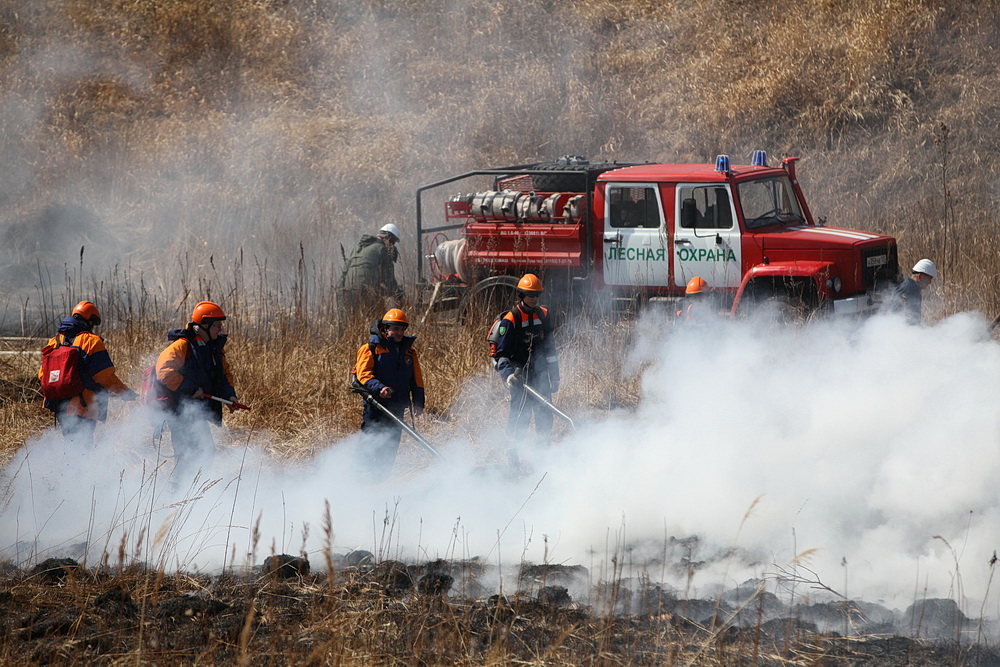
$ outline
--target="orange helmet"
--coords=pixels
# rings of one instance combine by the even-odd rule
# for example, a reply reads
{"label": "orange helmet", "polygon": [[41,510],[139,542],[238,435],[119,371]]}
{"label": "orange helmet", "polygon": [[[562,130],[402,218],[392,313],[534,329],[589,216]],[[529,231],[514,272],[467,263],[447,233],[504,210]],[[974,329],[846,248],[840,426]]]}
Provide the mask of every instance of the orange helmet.
{"label": "orange helmet", "polygon": [[213,321],[227,319],[222,309],[218,304],[208,301],[201,301],[195,307],[191,317],[191,321],[204,327],[210,326]]}
{"label": "orange helmet", "polygon": [[708,285],[706,281],[700,277],[696,276],[691,279],[687,284],[685,292],[688,295],[699,294],[708,289]]}
{"label": "orange helmet", "polygon": [[528,273],[523,276],[518,283],[517,286],[518,291],[532,293],[540,294],[544,291],[541,280],[535,274]]}
{"label": "orange helmet", "polygon": [[96,306],[91,301],[83,300],[78,303],[72,311],[72,315],[86,322],[92,326],[100,325],[101,321],[101,316]]}
{"label": "orange helmet", "polygon": [[385,313],[381,320],[381,326],[387,326],[391,324],[399,324],[404,326],[404,328],[408,326],[408,320],[405,314],[401,309],[393,308]]}

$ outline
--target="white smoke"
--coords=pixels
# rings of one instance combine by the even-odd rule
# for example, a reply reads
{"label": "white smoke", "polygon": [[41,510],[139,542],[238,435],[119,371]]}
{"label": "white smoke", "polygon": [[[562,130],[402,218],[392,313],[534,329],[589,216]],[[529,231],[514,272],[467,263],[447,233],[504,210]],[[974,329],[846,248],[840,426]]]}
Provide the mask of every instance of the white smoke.
{"label": "white smoke", "polygon": [[[336,556],[361,548],[387,559],[481,558],[488,563],[543,562],[584,565],[595,579],[644,573],[695,596],[784,572],[819,581],[846,596],[903,608],[919,597],[955,597],[963,604],[990,596],[991,555],[1000,543],[1000,426],[994,406],[1000,404],[1000,348],[986,334],[986,319],[976,314],[957,314],[931,327],[909,327],[896,318],[876,317],[861,323],[813,323],[799,328],[730,321],[678,326],[650,311],[636,323],[632,351],[613,350],[641,397],[637,411],[574,415],[579,431],[544,452],[521,451],[530,473],[520,478],[476,465],[478,454],[464,441],[434,443],[445,457],[410,478],[367,485],[358,476],[354,451],[365,444],[360,435],[333,443],[312,461],[289,465],[262,455],[263,433],[250,434],[247,444],[221,447],[204,479],[220,480],[202,493],[196,487],[171,489],[166,440],[158,453],[145,416],[124,405],[99,430],[95,451],[67,451],[59,434],[49,433],[28,443],[3,474],[9,487],[0,521],[0,549],[15,561],[69,552],[96,563],[105,551],[115,565],[121,544],[127,556],[167,567],[217,572],[223,566],[253,566],[272,553],[307,553],[320,569],[327,539]],[[502,432],[491,439],[498,451],[507,447]],[[327,501],[332,537],[323,534]],[[681,556],[701,566],[677,568]],[[584,365],[587,359],[564,359],[565,366]]]}

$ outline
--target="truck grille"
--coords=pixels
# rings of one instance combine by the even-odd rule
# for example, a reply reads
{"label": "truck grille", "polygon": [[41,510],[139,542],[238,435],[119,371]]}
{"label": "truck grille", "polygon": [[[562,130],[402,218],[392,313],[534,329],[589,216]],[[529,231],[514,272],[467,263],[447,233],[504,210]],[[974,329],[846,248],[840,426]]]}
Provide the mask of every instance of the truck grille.
{"label": "truck grille", "polygon": [[874,287],[879,283],[893,279],[898,273],[898,267],[897,250],[894,244],[880,247],[862,249],[861,265],[863,282],[867,290]]}

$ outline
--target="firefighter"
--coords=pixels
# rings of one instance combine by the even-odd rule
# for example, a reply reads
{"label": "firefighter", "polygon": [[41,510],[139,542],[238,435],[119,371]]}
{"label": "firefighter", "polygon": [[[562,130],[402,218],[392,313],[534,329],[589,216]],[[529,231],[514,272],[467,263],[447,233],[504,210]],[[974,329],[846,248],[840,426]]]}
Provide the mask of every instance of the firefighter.
{"label": "firefighter", "polygon": [[[93,302],[85,300],[77,304],[70,315],[62,320],[55,335],[48,343],[46,349],[60,345],[70,345],[81,349],[78,371],[83,381],[83,391],[79,395],[59,400],[46,400],[44,406],[54,413],[55,422],[59,427],[66,441],[82,446],[92,446],[97,421],[105,421],[107,416],[108,394],[114,394],[127,401],[135,400],[137,393],[126,386],[116,375],[115,368],[101,336],[94,333],[93,329],[101,324],[101,315]],[[43,382],[43,371],[39,369],[39,381]]]}
{"label": "firefighter", "polygon": [[395,246],[399,239],[399,228],[394,224],[388,223],[379,230],[376,236],[366,234],[362,236],[346,261],[346,265],[340,281],[343,311],[352,312],[376,301],[383,307],[387,299],[391,301],[391,305],[397,305],[403,299],[403,291],[395,279],[394,264],[398,259],[398,252]]}
{"label": "firefighter", "polygon": [[685,291],[687,305],[676,312],[677,317],[685,321],[689,321],[701,319],[705,314],[709,312],[708,301],[710,297],[710,293],[707,282],[699,276],[695,276],[687,283]]}
{"label": "firefighter", "polygon": [[517,286],[518,302],[501,319],[498,330],[498,339],[494,356],[495,368],[508,387],[510,395],[510,406],[507,430],[508,445],[507,458],[511,467],[519,467],[518,446],[526,437],[529,422],[533,415],[537,443],[545,447],[550,443],[553,418],[551,411],[525,391],[523,384],[527,384],[549,400],[559,387],[559,366],[549,310],[539,305],[543,289],[542,281],[535,275],[528,273],[520,279]]}
{"label": "firefighter", "polygon": [[184,329],[176,329],[167,333],[166,338],[170,343],[159,355],[155,365],[154,391],[158,403],[166,412],[166,423],[170,430],[175,461],[174,480],[175,489],[194,470],[211,460],[215,447],[209,424],[222,425],[222,404],[206,397],[213,396],[236,402],[233,377],[224,352],[227,336],[221,332],[226,316],[220,305],[210,301],[201,301],[194,307],[190,321]]}
{"label": "firefighter", "polygon": [[922,320],[922,291],[928,287],[937,276],[936,266],[930,259],[921,259],[912,267],[911,276],[895,288],[889,300],[889,312],[902,312],[908,324],[920,324]]}
{"label": "firefighter", "polygon": [[[402,421],[407,406],[414,417],[420,416],[424,410],[425,394],[419,357],[413,345],[416,336],[405,334],[409,321],[402,309],[392,308],[371,326],[369,341],[358,349],[352,375],[353,384],[362,386],[369,395]],[[376,436],[370,459],[369,469],[374,480],[386,479],[391,471],[399,446],[402,428],[377,408],[366,403],[362,417],[362,431]]]}

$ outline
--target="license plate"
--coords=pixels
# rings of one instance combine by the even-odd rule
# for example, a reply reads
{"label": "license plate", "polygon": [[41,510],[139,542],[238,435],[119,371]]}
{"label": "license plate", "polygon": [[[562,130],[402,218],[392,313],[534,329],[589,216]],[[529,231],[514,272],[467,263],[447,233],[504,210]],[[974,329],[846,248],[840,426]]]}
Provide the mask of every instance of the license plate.
{"label": "license plate", "polygon": [[867,267],[872,268],[870,267],[884,266],[887,262],[887,255],[877,255],[875,256],[871,256],[867,258]]}

